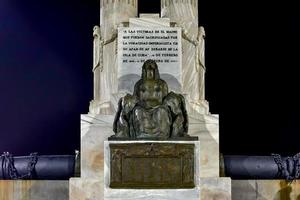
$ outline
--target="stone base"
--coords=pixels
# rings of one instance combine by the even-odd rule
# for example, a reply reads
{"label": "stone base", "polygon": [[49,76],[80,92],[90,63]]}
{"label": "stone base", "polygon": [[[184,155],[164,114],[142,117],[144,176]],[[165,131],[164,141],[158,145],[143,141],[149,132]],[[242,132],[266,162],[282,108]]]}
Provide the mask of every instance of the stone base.
{"label": "stone base", "polygon": [[217,177],[215,178],[200,178],[201,198],[201,200],[231,200],[231,178],[223,177]]}
{"label": "stone base", "polygon": [[[104,199],[104,181],[101,182],[104,176],[104,141],[113,134],[112,127],[114,115],[98,115],[89,114],[85,115],[81,115],[81,179],[74,180],[74,182],[70,181],[70,199],[94,200],[100,200]],[[200,176],[203,180],[209,180],[209,177],[219,177],[219,120],[218,115],[191,115],[189,118],[189,135],[198,137],[201,142],[200,149],[200,168],[199,172]],[[201,192],[201,196],[206,195],[201,199],[216,199],[214,196],[221,194],[226,194],[224,198],[226,199],[231,195],[230,190],[218,189],[213,189],[213,186],[212,189],[207,189]],[[212,180],[218,179],[219,181],[215,185],[222,184],[224,178],[212,178]],[[196,194],[200,196],[201,185],[200,189]],[[97,188],[97,191],[89,188],[90,187]],[[212,185],[207,183],[205,187]],[[188,200],[190,199],[184,198],[182,200]],[[223,191],[228,191],[224,193]]]}
{"label": "stone base", "polygon": [[89,179],[75,178],[71,178],[69,182],[69,200],[102,200],[104,199],[103,188],[103,179]]}
{"label": "stone base", "polygon": [[[166,192],[164,196],[162,196],[162,192],[158,192],[161,190],[151,190],[144,189],[139,191],[141,192],[136,193],[137,190],[115,190],[116,200],[143,200],[154,199],[163,200],[168,199],[177,200],[191,200],[196,199],[192,196],[197,196],[197,200],[231,200],[231,178],[200,178],[200,187],[191,192],[191,190],[182,189],[176,190],[163,190]],[[70,181],[70,200],[103,200],[112,199],[107,196],[104,198],[103,190],[100,188],[103,188],[103,180],[91,179],[72,178]],[[129,198],[127,197],[132,196]]]}
{"label": "stone base", "polygon": [[11,180],[0,180],[0,200],[68,200],[69,186],[68,181],[49,181],[43,180],[39,181],[35,180],[29,180],[23,181],[19,180],[15,181]]}
{"label": "stone base", "polygon": [[149,189],[138,190],[132,189],[117,189],[109,190],[110,192],[109,193],[105,193],[104,200],[157,200],[200,200],[200,188],[195,188],[193,189],[155,189],[157,190]]}
{"label": "stone base", "polygon": [[285,180],[232,180],[232,199],[235,200],[300,200],[300,180],[292,181],[294,182],[289,182]]}
{"label": "stone base", "polygon": [[[81,115],[81,178],[95,178],[103,176],[103,171],[104,141],[114,134],[112,128],[114,117],[113,115],[96,115],[89,114],[85,115]],[[197,117],[189,116],[189,130],[188,134],[192,136],[197,136],[201,142],[200,151],[200,159],[201,157],[200,166],[201,170],[200,173],[200,177],[219,177],[219,119],[217,115],[198,115]]]}

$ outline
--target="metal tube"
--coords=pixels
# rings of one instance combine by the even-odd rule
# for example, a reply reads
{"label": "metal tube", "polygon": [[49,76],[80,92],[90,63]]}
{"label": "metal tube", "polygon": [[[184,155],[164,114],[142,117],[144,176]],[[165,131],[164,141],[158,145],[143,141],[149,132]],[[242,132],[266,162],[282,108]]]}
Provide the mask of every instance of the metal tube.
{"label": "metal tube", "polygon": [[[31,171],[29,166],[30,160],[33,156],[28,156],[12,157],[12,163],[9,163],[3,154],[0,158],[0,179],[23,179],[46,180],[68,180],[69,178],[74,176],[75,168],[75,155],[52,155],[36,156],[37,159]],[[27,176],[29,173],[31,176]],[[15,168],[15,173],[13,171]]]}
{"label": "metal tube", "polygon": [[300,169],[300,165],[299,155],[292,157],[280,157],[280,155],[266,156],[248,156],[228,155],[224,155],[224,166],[225,176],[231,177],[233,179],[286,179],[291,180],[299,178]]}

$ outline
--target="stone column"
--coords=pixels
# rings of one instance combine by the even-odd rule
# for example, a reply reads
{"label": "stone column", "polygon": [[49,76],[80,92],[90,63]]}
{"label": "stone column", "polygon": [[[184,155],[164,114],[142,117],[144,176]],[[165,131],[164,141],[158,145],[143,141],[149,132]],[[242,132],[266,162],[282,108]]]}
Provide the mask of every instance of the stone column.
{"label": "stone column", "polygon": [[198,113],[207,114],[208,112],[208,104],[205,100],[204,88],[205,88],[204,82],[205,76],[204,53],[204,31],[203,27],[198,28],[198,0],[161,0],[161,16],[170,18],[171,22],[177,26],[182,27],[182,93],[186,95],[187,99],[189,108],[188,109],[192,112],[194,111]]}
{"label": "stone column", "polygon": [[[128,22],[130,17],[137,17],[137,0],[100,0],[100,22],[99,35],[95,34],[99,39],[96,38],[94,33],[94,92],[94,99],[90,105],[90,113],[95,114],[112,114],[116,111],[112,106],[111,99],[111,95],[117,92],[117,70],[118,66],[117,57],[117,28],[124,25],[124,23]],[[97,66],[95,69],[95,63],[98,59],[100,61],[99,68]]]}
{"label": "stone column", "polygon": [[198,0],[161,0],[161,17],[166,17],[170,18],[171,22],[175,22],[187,32],[190,39],[195,40],[196,40],[198,31]]}

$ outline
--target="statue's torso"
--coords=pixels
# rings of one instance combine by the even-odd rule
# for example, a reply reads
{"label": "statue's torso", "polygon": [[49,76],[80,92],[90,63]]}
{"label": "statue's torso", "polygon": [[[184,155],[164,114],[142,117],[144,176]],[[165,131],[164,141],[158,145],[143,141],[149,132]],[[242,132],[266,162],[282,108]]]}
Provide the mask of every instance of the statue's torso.
{"label": "statue's torso", "polygon": [[166,106],[162,105],[161,105],[154,108],[147,109],[143,107],[139,106],[137,106],[134,108],[132,121],[136,138],[166,138],[170,137],[171,115],[170,111],[169,110]]}

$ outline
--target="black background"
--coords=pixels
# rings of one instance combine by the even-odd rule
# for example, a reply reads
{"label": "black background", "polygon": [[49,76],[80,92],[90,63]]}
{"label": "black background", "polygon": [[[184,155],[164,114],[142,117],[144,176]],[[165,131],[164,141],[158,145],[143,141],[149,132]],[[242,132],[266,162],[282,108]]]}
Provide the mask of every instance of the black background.
{"label": "black background", "polygon": [[[299,104],[299,80],[298,76],[300,35],[300,18],[295,1],[229,0],[199,0],[199,24],[206,28],[206,97],[210,104],[211,113],[220,114],[220,137],[221,153],[228,154],[268,155],[272,153],[292,155],[300,151]],[[16,155],[26,155],[33,151],[42,154],[73,154],[75,149],[80,149],[80,114],[88,112],[89,102],[92,98],[93,83],[92,78],[92,26],[99,24],[99,0],[74,0],[70,1],[54,0],[0,0],[0,148],[1,152],[8,151]],[[139,13],[159,13],[160,5],[159,0],[139,0]]]}

